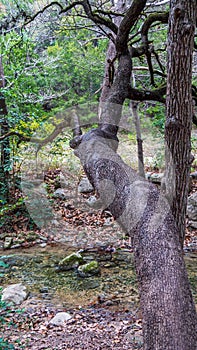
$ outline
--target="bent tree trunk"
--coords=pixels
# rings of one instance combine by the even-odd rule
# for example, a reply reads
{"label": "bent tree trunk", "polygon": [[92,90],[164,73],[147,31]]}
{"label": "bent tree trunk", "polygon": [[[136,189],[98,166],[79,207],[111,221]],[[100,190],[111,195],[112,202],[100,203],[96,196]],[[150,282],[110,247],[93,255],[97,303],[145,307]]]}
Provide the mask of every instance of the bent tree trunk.
{"label": "bent tree trunk", "polygon": [[182,250],[178,234],[168,202],[159,192],[157,188],[141,177],[133,170],[125,164],[116,152],[118,141],[115,135],[111,135],[100,128],[93,130],[82,136],[75,137],[70,144],[75,150],[75,154],[79,157],[89,179],[95,188],[99,196],[99,202],[109,210],[125,231],[132,239],[134,249],[135,263],[139,286],[141,307],[143,320],[144,350],[196,350],[196,315],[183,258]]}
{"label": "bent tree trunk", "polygon": [[[107,99],[100,108],[101,126],[97,129],[91,131],[85,135],[77,136],[71,141],[71,147],[75,149],[75,153],[79,158],[90,181],[99,195],[99,203],[110,211],[132,240],[135,259],[135,266],[139,284],[140,300],[143,322],[144,350],[196,350],[197,341],[196,336],[196,314],[183,257],[179,233],[176,223],[176,218],[173,214],[169,203],[166,197],[162,196],[156,187],[145,180],[123,162],[116,152],[118,144],[117,131],[121,116],[122,106],[126,98],[137,100],[136,96],[131,96],[133,91],[130,83],[132,68],[131,57],[128,48],[129,31],[143,10],[146,4],[145,0],[133,0],[118,28],[115,44],[118,63],[115,79],[110,89]],[[194,7],[194,1],[181,1],[182,5],[188,3]],[[188,179],[181,177],[181,182]],[[193,13],[186,8],[189,14]],[[173,0],[172,4],[179,1]],[[174,144],[178,143],[176,139]]]}

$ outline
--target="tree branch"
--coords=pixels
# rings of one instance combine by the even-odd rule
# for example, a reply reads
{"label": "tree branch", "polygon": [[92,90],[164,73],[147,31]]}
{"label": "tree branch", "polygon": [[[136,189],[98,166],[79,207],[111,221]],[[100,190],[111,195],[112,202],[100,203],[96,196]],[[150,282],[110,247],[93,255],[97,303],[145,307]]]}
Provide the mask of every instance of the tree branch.
{"label": "tree branch", "polygon": [[154,22],[160,22],[164,24],[168,23],[169,13],[170,12],[166,12],[158,13],[157,12],[152,14],[147,18],[142,26],[141,31],[141,36],[147,36],[148,34],[148,32],[151,26]]}
{"label": "tree branch", "polygon": [[165,103],[165,98],[164,96],[166,92],[166,85],[163,86],[157,89],[151,91],[147,90],[141,90],[135,89],[131,87],[129,88],[129,92],[127,98],[131,100],[142,101],[156,101],[158,102]]}
{"label": "tree branch", "polygon": [[154,79],[154,74],[151,57],[151,52],[149,48],[148,32],[150,28],[153,23],[158,21],[162,23],[167,23],[169,15],[168,11],[164,13],[154,13],[149,16],[144,23],[141,30],[141,37],[144,48],[146,58],[149,69],[150,75],[151,85],[155,86]]}
{"label": "tree branch", "polygon": [[6,134],[0,136],[0,141],[2,141],[7,138],[12,136],[16,136],[22,141],[35,143],[39,145],[39,149],[40,148],[48,143],[53,141],[62,131],[64,128],[70,126],[70,120],[68,119],[56,125],[54,130],[53,131],[50,135],[43,139],[40,139],[35,137],[23,135],[22,133],[15,131],[11,131]]}
{"label": "tree branch", "polygon": [[129,33],[131,29],[141,14],[146,4],[146,0],[134,0],[131,5],[120,24],[116,40],[116,48],[118,56],[126,50],[127,50],[127,45]]}
{"label": "tree branch", "polygon": [[116,34],[117,34],[118,29],[116,25],[110,20],[106,18],[99,16],[95,13],[93,13],[91,6],[88,0],[83,0],[81,3],[88,18],[92,20],[95,24],[103,25],[110,29]]}

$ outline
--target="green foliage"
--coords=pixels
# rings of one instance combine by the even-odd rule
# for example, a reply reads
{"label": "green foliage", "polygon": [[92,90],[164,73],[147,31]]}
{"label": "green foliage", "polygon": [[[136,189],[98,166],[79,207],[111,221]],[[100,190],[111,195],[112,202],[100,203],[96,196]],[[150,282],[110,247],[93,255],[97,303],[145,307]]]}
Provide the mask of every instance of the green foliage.
{"label": "green foliage", "polygon": [[158,104],[150,105],[146,110],[146,114],[149,115],[152,121],[152,125],[158,129],[162,134],[164,133],[165,125],[165,106],[162,105],[162,104],[156,103]]}
{"label": "green foliage", "polygon": [[24,202],[24,198],[20,198],[13,204],[8,204],[4,205],[1,207],[0,208],[0,217],[2,217],[6,215],[11,215],[9,214],[15,210],[15,209],[20,207],[23,206]]}
{"label": "green foliage", "polygon": [[11,350],[15,349],[14,345],[9,343],[6,339],[5,341],[3,337],[0,337],[0,349],[3,350]]}
{"label": "green foliage", "polygon": [[[12,30],[0,37],[0,48],[4,73],[6,80],[6,86],[2,91],[7,105],[8,113],[6,120],[11,131],[16,131],[31,137],[38,129],[41,131],[43,125],[43,132],[38,136],[45,137],[54,130],[54,125],[50,124],[50,117],[54,120],[56,115],[63,114],[68,107],[81,104],[88,101],[92,102],[98,100],[98,95],[94,94],[100,87],[102,81],[107,40],[94,40],[95,34],[85,29],[71,31],[64,26],[64,18],[51,29],[49,24],[48,30],[52,36],[47,42],[46,37],[42,42],[42,30],[46,35],[46,24],[44,28],[42,21],[38,19],[37,28],[32,25],[18,31]],[[18,137],[13,137],[10,141],[10,152],[12,156],[8,171],[19,161],[18,145]],[[70,24],[74,28],[76,24],[72,18],[69,18]],[[19,7],[26,6],[27,2],[21,3]]]}

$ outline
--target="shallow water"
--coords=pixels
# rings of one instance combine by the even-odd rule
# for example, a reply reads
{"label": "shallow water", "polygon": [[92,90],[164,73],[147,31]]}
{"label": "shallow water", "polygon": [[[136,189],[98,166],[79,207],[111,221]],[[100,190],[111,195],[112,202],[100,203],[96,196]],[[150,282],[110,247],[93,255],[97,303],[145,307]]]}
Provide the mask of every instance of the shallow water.
{"label": "shallow water", "polygon": [[[36,247],[5,251],[0,252],[0,262],[6,263],[7,267],[0,265],[0,282],[1,286],[5,286],[15,283],[21,283],[27,286],[29,291],[29,298],[37,298],[48,304],[57,306],[70,307],[84,307],[95,303],[102,299],[109,305],[118,305],[119,308],[131,308],[138,303],[138,293],[132,253],[126,250],[119,251],[113,255],[111,260],[108,255],[100,256],[101,275],[87,278],[81,278],[75,270],[60,272],[58,270],[58,264],[61,259],[73,252],[70,248],[61,245],[53,247],[48,246],[44,248]],[[197,254],[191,253],[186,253],[185,258],[193,294],[197,303],[197,282],[196,278],[197,264]],[[87,253],[87,259],[91,258],[91,253]]]}
{"label": "shallow water", "polygon": [[30,292],[30,297],[36,297],[43,300],[48,303],[70,307],[83,307],[95,303],[97,299],[101,297],[110,304],[110,300],[113,300],[113,303],[120,304],[124,307],[136,303],[138,298],[136,279],[133,263],[133,257],[132,253],[127,252],[111,261],[103,259],[100,263],[101,269],[101,275],[87,278],[81,278],[78,274],[76,270],[58,272],[58,262],[67,255],[73,252],[65,247],[56,247],[36,248],[20,249],[13,251],[8,251],[0,253],[0,260],[7,264],[8,268],[1,268],[1,285],[4,286],[15,283],[21,283],[27,286]]}

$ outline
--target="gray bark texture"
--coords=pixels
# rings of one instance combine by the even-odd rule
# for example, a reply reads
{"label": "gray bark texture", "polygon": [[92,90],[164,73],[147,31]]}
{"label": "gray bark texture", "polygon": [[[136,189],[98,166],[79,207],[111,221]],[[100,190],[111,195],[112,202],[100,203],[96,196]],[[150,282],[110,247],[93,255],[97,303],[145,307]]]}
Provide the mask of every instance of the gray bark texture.
{"label": "gray bark texture", "polygon": [[186,210],[189,186],[189,176],[192,159],[191,154],[191,133],[193,112],[192,91],[192,61],[197,11],[197,0],[192,0],[186,1],[172,0],[169,20],[168,43],[168,65],[167,84],[166,107],[167,114],[165,130],[166,152],[166,162],[165,183],[163,188],[167,197],[171,204],[171,209],[176,222],[179,233],[181,244],[183,244],[185,233],[185,226]]}
{"label": "gray bark texture", "polygon": [[[156,187],[138,175],[135,171],[125,164],[116,152],[118,144],[117,132],[121,116],[123,104],[126,98],[138,101],[145,100],[154,100],[152,93],[138,94],[131,86],[132,58],[128,48],[129,32],[141,14],[146,4],[145,0],[133,0],[131,5],[126,12],[116,31],[115,45],[117,61],[117,67],[114,81],[102,96],[100,107],[100,127],[83,135],[77,136],[69,143],[79,158],[88,177],[95,189],[102,207],[108,209],[127,234],[131,237],[134,251],[136,271],[139,284],[140,300],[143,322],[144,350],[197,350],[196,314],[183,257],[182,245],[183,239],[179,230],[178,215],[180,215],[180,225],[183,225],[183,216],[186,205],[186,200],[190,154],[191,108],[189,91],[190,87],[191,73],[187,77],[189,64],[191,69],[191,51],[189,55],[187,66],[183,67],[188,50],[192,51],[193,23],[196,0],[185,1],[171,0],[171,7],[169,43],[169,57],[167,101],[167,110],[168,116],[166,124],[167,133],[166,140],[173,164],[170,161],[166,175],[166,196],[162,195]],[[184,43],[184,53],[179,49],[182,39]],[[178,19],[178,24],[175,32],[173,21]],[[180,197],[183,208],[176,204]],[[171,188],[174,184],[178,186],[176,192]],[[174,78],[171,87],[170,78],[174,73]],[[179,61],[176,55],[175,49],[178,49]],[[171,174],[174,182],[170,183]],[[176,205],[176,216],[173,209]],[[180,114],[182,119],[177,120]],[[182,106],[178,104],[182,100]],[[186,161],[186,165],[182,164]]]}
{"label": "gray bark texture", "polygon": [[156,187],[138,175],[135,171],[125,164],[117,153],[118,140],[116,136],[100,129],[95,129],[82,136],[75,137],[70,144],[79,158],[89,179],[96,191],[103,208],[110,210],[114,217],[132,239],[135,258],[135,263],[139,286],[141,307],[143,320],[144,350],[196,350],[196,315],[184,262],[182,250],[178,234],[168,202],[160,193]]}

